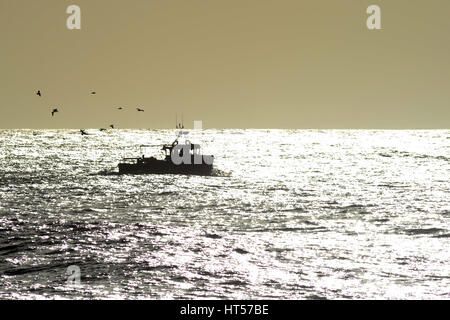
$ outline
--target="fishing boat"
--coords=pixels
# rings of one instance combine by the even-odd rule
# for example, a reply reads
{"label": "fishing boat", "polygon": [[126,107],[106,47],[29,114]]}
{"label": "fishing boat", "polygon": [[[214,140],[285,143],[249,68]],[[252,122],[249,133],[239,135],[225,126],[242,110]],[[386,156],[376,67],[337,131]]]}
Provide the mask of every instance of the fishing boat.
{"label": "fishing boat", "polygon": [[[130,158],[124,158],[122,162],[118,164],[119,170],[119,174],[173,174],[196,175],[212,175],[214,156],[210,155],[202,155],[200,152],[200,146],[197,144],[193,144],[186,140],[184,144],[179,144],[179,139],[183,132],[180,132],[177,138],[170,144],[163,145],[161,149],[164,153],[164,159],[158,159],[152,156],[147,158],[144,154],[140,157]],[[142,145],[141,148],[152,147],[148,145]]]}

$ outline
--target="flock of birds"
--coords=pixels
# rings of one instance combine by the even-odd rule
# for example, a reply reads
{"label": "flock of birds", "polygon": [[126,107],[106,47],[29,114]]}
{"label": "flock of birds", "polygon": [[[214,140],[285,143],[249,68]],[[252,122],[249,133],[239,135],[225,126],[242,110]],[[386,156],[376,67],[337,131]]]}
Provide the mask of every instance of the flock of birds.
{"label": "flock of birds", "polygon": [[[54,114],[59,112],[58,108],[53,108],[53,109],[51,112],[51,116],[53,117],[56,115]],[[82,135],[88,135],[88,134],[84,129],[80,129],[81,136]],[[40,97],[42,97],[42,94],[40,90],[37,90],[36,95]],[[139,112],[144,112],[145,110],[139,107],[135,109]],[[112,129],[115,129],[114,124],[110,124],[112,125],[108,126]],[[97,92],[93,91],[89,94],[94,95],[96,95],[96,93]],[[118,110],[122,110],[125,108],[123,107],[117,107]],[[98,130],[102,131],[106,131],[106,129],[105,128],[101,128]]]}

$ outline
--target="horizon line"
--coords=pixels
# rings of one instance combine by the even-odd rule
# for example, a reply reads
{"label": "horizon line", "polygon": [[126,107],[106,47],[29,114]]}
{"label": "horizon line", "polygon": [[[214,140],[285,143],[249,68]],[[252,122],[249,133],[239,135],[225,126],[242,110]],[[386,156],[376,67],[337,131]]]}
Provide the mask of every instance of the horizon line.
{"label": "horizon line", "polygon": [[[120,130],[195,130],[199,131],[210,130],[384,130],[388,131],[409,130],[450,130],[450,128],[311,128],[269,128],[247,128],[235,127],[213,128],[202,128],[204,129],[186,128],[181,129],[175,128],[145,128],[125,127],[123,128],[104,128],[109,131]],[[100,130],[101,127],[94,127],[90,128],[0,128],[0,130],[81,130],[79,129],[88,130]]]}

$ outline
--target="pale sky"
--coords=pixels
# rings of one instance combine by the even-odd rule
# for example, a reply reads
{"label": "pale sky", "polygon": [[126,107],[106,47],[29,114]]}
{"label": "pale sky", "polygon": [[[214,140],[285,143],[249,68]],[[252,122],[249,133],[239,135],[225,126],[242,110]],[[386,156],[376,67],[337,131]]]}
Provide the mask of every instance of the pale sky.
{"label": "pale sky", "polygon": [[[450,0],[442,0],[188,0],[0,0],[0,128],[101,128],[113,123],[120,128],[174,128],[175,114],[184,114],[186,127],[193,127],[193,120],[202,120],[205,128],[450,128]],[[366,26],[366,9],[371,3],[381,7],[382,30],[368,30]],[[66,9],[71,3],[81,7],[81,30],[68,30],[66,26]],[[50,113],[54,106],[61,111],[52,118]],[[42,99],[34,95],[37,89],[43,93]],[[137,112],[135,107],[142,107],[146,112]],[[117,111],[117,106],[124,106],[125,110]]]}

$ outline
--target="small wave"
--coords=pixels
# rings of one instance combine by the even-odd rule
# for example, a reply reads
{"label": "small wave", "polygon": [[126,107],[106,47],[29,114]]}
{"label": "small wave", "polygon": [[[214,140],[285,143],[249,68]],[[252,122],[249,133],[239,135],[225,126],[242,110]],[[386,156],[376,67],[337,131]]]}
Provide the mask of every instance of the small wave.
{"label": "small wave", "polygon": [[97,231],[102,229],[100,225],[99,225],[93,223],[89,224],[82,223],[84,224],[74,223],[64,223],[66,224],[61,224],[61,226],[65,232],[66,229],[74,232],[88,232]]}
{"label": "small wave", "polygon": [[336,209],[339,209],[339,212],[342,213],[348,213],[367,214],[371,214],[371,212],[367,211],[366,208],[369,207],[374,206],[372,205],[368,205],[352,204],[354,205],[350,205],[342,207],[341,208],[337,207]]}
{"label": "small wave", "polygon": [[37,266],[25,267],[15,268],[11,270],[8,270],[4,271],[4,274],[10,276],[24,275],[24,274],[40,272],[45,271],[52,271],[56,268],[62,268],[67,267],[71,264],[69,263],[61,263],[57,264],[53,264],[41,266]]}
{"label": "small wave", "polygon": [[236,248],[235,250],[234,248],[234,251],[240,254],[248,254],[249,252],[245,250],[240,248]]}
{"label": "small wave", "polygon": [[370,221],[373,222],[378,222],[382,223],[387,222],[390,220],[387,218],[380,218],[378,219],[374,219]]}
{"label": "small wave", "polygon": [[171,278],[172,281],[182,282],[186,282],[189,281],[189,278],[181,275],[178,275]]}
{"label": "small wave", "polygon": [[288,191],[290,190],[286,187],[270,187],[266,189],[269,191]]}
{"label": "small wave", "polygon": [[372,206],[374,205],[367,205],[357,204],[353,204],[351,205],[345,206],[340,209],[358,209],[366,207]]}
{"label": "small wave", "polygon": [[163,196],[168,195],[177,194],[177,192],[171,191],[163,191],[158,193],[155,195]]}
{"label": "small wave", "polygon": [[385,184],[380,184],[376,185],[379,187],[390,188],[404,188],[408,187],[408,185],[397,183],[387,183]]}
{"label": "small wave", "polygon": [[441,160],[445,161],[450,162],[450,158],[440,155],[441,156],[430,155],[417,153],[413,153],[402,151],[393,151],[393,153],[397,153],[398,154],[402,157],[409,157],[419,159],[428,159]]}
{"label": "small wave", "polygon": [[430,234],[434,234],[447,231],[445,229],[437,228],[422,228],[424,229],[419,228],[417,229],[407,229],[404,231],[408,234],[413,235]]}
{"label": "small wave", "polygon": [[213,168],[211,175],[211,176],[218,177],[231,177],[232,173],[230,172],[226,172],[222,170]]}
{"label": "small wave", "polygon": [[90,174],[92,175],[109,176],[116,176],[120,175],[119,172],[115,171],[115,169],[104,169],[106,170],[102,170],[96,173]]}
{"label": "small wave", "polygon": [[308,211],[305,208],[301,207],[297,207],[290,209],[284,209],[279,211],[284,212],[293,212],[304,213]]}
{"label": "small wave", "polygon": [[311,300],[328,300],[327,297],[313,294],[314,295],[310,295],[306,297],[306,299]]}
{"label": "small wave", "polygon": [[21,243],[17,244],[14,244],[0,247],[0,255],[7,255],[24,251],[30,251],[35,250],[29,247],[30,243]]}
{"label": "small wave", "polygon": [[142,270],[149,271],[163,271],[173,269],[177,269],[178,267],[174,265],[159,265],[155,266],[147,266],[142,268]]}
{"label": "small wave", "polygon": [[281,253],[286,252],[291,252],[295,250],[292,248],[283,248],[273,247],[271,248],[267,248],[266,251],[271,252]]}
{"label": "small wave", "polygon": [[379,153],[379,155],[383,157],[387,157],[391,158],[393,156],[385,153]]}
{"label": "small wave", "polygon": [[71,212],[74,213],[81,214],[84,213],[101,212],[101,210],[90,208],[78,208],[80,209],[76,209]]}
{"label": "small wave", "polygon": [[246,286],[247,284],[248,283],[243,281],[237,280],[228,280],[230,281],[225,281],[220,284],[226,285],[239,286]]}
{"label": "small wave", "polygon": [[316,226],[318,227],[302,227],[304,228],[298,227],[285,227],[277,228],[257,229],[249,230],[247,231],[254,232],[272,232],[276,231],[289,232],[299,232],[297,231],[308,232],[312,231],[319,232],[324,232],[329,230],[325,227],[321,226]]}
{"label": "small wave", "polygon": [[204,237],[210,238],[213,239],[220,239],[223,237],[217,234],[213,234],[207,233],[203,235],[205,236]]}
{"label": "small wave", "polygon": [[303,197],[312,197],[316,195],[313,193],[306,192],[302,192],[300,193],[295,193],[296,196]]}
{"label": "small wave", "polygon": [[447,234],[441,234],[433,236],[433,238],[450,238],[450,233],[445,233]]}
{"label": "small wave", "polygon": [[[67,251],[57,249],[56,250],[52,250],[44,252],[45,255],[58,255],[63,254]],[[70,252],[70,249],[69,250]]]}

